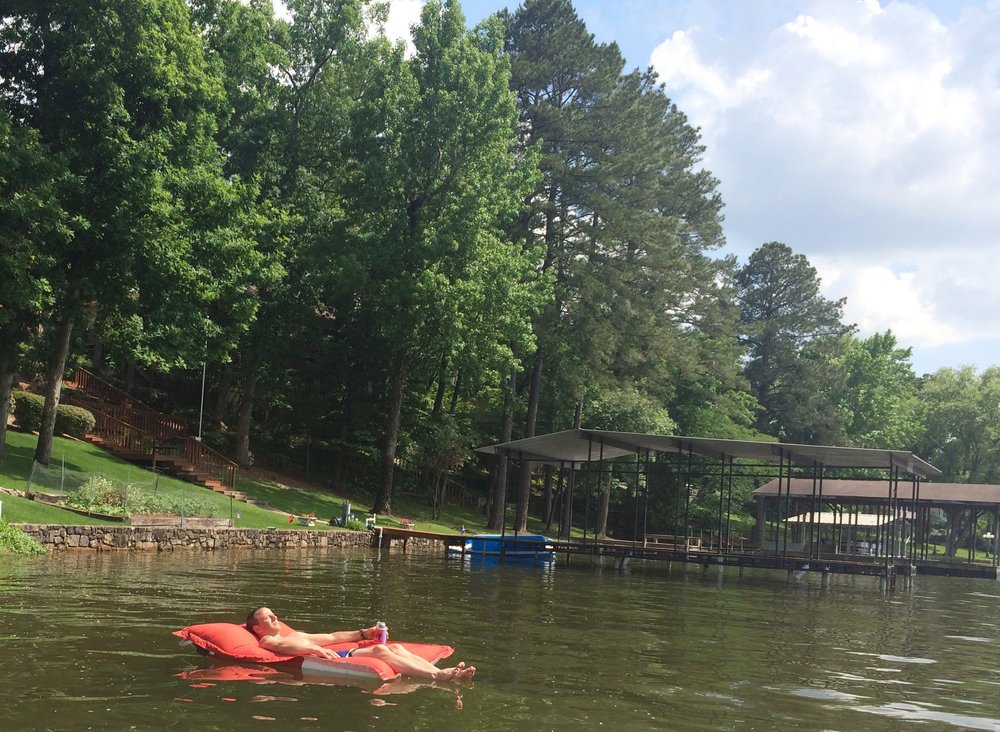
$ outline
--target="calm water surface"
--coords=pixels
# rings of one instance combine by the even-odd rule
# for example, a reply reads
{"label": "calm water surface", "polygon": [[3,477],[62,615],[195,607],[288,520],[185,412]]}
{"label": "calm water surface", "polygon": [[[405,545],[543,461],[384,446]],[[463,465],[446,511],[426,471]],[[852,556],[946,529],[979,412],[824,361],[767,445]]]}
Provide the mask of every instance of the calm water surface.
{"label": "calm water surface", "polygon": [[[330,551],[280,553],[65,554],[38,560],[3,559],[0,565],[0,730],[309,730],[901,730],[1000,730],[1000,585],[982,580],[919,578],[914,589],[881,596],[876,579],[835,577],[831,587],[821,588],[818,576],[790,585],[777,573],[703,575],[699,569],[635,564],[625,574],[578,559],[549,568],[471,565],[437,555]],[[392,638],[448,643],[457,649],[451,661],[466,660],[480,668],[474,684],[448,687],[401,685],[377,694],[372,689],[314,683],[289,677],[240,681],[212,680],[219,667],[178,645],[170,631],[195,622],[236,621],[260,603],[303,630],[352,629],[385,617]]]}

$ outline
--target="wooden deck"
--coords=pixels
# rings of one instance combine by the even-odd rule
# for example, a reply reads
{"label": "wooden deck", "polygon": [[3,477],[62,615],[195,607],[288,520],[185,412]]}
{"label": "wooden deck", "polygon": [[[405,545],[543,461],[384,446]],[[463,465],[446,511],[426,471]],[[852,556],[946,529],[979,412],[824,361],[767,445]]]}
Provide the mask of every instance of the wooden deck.
{"label": "wooden deck", "polygon": [[[722,552],[715,548],[692,545],[686,552],[682,541],[654,541],[645,543],[617,539],[556,541],[551,542],[558,561],[571,561],[572,557],[592,557],[610,561],[620,568],[635,560],[680,563],[699,566],[706,571],[713,567],[723,572],[726,568],[736,568],[741,574],[747,569],[786,571],[790,576],[799,576],[803,573],[819,573],[826,579],[832,574],[878,577],[892,590],[900,577],[908,584],[915,575],[941,575],[999,580],[1000,574],[997,568],[987,564],[947,563],[935,561],[921,561],[911,564],[908,558],[894,558],[888,562],[883,558],[862,556],[849,558],[844,556],[813,558],[802,555],[747,550]],[[462,546],[472,535],[433,532],[395,527],[376,527],[381,537],[381,547],[388,548],[391,542],[402,542],[404,552],[410,539],[417,538],[437,543],[443,547]],[[515,547],[517,538],[511,533],[505,538]]]}

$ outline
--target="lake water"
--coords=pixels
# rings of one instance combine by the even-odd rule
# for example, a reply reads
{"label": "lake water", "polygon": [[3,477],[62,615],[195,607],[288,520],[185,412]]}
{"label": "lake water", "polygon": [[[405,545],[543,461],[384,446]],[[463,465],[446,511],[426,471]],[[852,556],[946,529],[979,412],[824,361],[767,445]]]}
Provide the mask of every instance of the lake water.
{"label": "lake water", "polygon": [[[698,567],[635,564],[623,573],[578,558],[549,567],[482,566],[435,555],[329,551],[275,553],[233,552],[62,554],[38,560],[3,559],[0,568],[0,730],[473,730],[901,730],[1000,730],[1000,587],[991,581],[917,577],[915,588],[883,596],[875,578],[836,577],[825,589],[817,575],[789,585],[783,573],[703,574]],[[444,687],[405,685],[375,695],[371,689],[302,682],[292,677],[261,677],[254,681],[211,680],[218,667],[178,644],[170,632],[193,622],[238,621],[260,603],[303,630],[353,629],[384,617],[394,639],[447,643],[480,670],[473,684]]]}

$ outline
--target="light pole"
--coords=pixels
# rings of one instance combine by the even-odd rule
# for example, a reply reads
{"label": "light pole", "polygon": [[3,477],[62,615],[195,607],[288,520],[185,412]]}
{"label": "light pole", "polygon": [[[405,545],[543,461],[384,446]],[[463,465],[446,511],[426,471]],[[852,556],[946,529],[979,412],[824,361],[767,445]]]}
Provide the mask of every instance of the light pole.
{"label": "light pole", "polygon": [[[202,439],[202,429],[205,393],[207,364],[207,353],[204,361],[203,359],[203,369],[201,387],[201,393],[199,415],[199,419],[197,440],[200,442]],[[206,343],[206,352],[207,350],[207,341]]]}

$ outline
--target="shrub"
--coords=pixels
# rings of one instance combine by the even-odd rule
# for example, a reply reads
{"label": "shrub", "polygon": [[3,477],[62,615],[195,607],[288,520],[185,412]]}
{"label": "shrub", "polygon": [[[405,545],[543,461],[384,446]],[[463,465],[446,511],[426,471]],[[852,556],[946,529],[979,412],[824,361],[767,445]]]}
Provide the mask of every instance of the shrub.
{"label": "shrub", "polygon": [[83,510],[96,512],[104,514],[121,516],[126,515],[125,506],[125,491],[124,486],[118,488],[109,478],[102,476],[92,476],[79,488],[68,495],[65,502],[69,506]]}
{"label": "shrub", "polygon": [[122,516],[155,513],[167,513],[187,516],[210,517],[214,516],[214,507],[206,500],[183,496],[170,496],[152,493],[128,484],[116,484],[111,480],[103,476],[92,476],[78,489],[66,497],[66,504],[75,508],[109,515]]}
{"label": "shrub", "polygon": [[18,390],[13,392],[15,422],[18,428],[26,432],[36,431],[40,427],[44,398],[38,395],[24,391]]}
{"label": "shrub", "polygon": [[60,404],[57,409],[55,428],[55,433],[68,435],[80,439],[93,430],[96,422],[92,413],[85,409],[76,406]]}
{"label": "shrub", "polygon": [[[44,396],[18,390],[11,393],[14,404],[13,411],[18,428],[26,432],[36,431],[40,428],[42,412],[44,404]],[[57,408],[55,432],[81,438],[95,427],[95,419],[89,411],[75,406],[59,404]]]}
{"label": "shrub", "polygon": [[37,555],[47,554],[48,550],[36,540],[18,528],[9,524],[6,519],[0,519],[0,554]]}
{"label": "shrub", "polygon": [[355,518],[348,518],[344,523],[345,528],[354,531],[365,531],[367,527],[363,521],[359,519]]}

